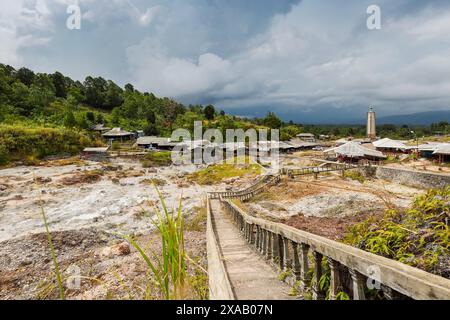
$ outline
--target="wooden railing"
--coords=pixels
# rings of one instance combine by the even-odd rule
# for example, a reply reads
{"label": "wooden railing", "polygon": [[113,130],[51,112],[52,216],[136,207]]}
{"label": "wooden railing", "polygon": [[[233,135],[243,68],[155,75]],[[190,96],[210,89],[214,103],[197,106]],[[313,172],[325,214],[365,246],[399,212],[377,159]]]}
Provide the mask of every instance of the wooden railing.
{"label": "wooden railing", "polygon": [[282,179],[279,175],[268,175],[265,176],[253,185],[243,190],[237,191],[213,192],[208,193],[209,199],[228,199],[235,198],[239,199],[243,201],[247,200],[264,191],[268,187],[277,183]]}
{"label": "wooden railing", "polygon": [[[323,273],[323,263],[325,258],[331,272],[329,299],[334,300],[342,291],[355,300],[365,299],[366,286],[369,282],[380,289],[385,299],[402,299],[406,298],[419,299],[450,299],[450,280],[446,279],[386,258],[331,240],[278,223],[268,221],[250,216],[229,200],[221,199],[222,204],[226,212],[230,215],[249,244],[253,245],[257,251],[269,261],[276,264],[283,271],[291,270],[295,280],[300,282],[301,289],[306,289],[312,280],[312,293],[313,299],[324,299],[326,293],[320,289],[319,281]],[[313,263],[313,279],[309,278],[309,269],[310,255]]]}
{"label": "wooden railing", "polygon": [[304,175],[309,175],[313,174],[316,175],[321,173],[337,171],[346,171],[352,169],[357,169],[363,167],[371,166],[371,164],[362,164],[333,163],[325,163],[320,166],[311,167],[295,168],[283,168],[279,171],[282,175],[286,175],[292,178],[292,177]]}

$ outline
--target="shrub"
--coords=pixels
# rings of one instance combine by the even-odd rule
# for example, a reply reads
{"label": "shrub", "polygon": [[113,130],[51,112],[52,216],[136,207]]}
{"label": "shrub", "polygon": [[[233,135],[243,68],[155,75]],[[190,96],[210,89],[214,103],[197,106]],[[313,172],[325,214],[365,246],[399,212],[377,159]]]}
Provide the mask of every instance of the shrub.
{"label": "shrub", "polygon": [[62,128],[34,127],[30,127],[22,125],[6,125],[0,125],[0,161],[16,161],[29,159],[37,160],[48,156],[66,153],[67,154],[75,154],[79,152],[85,147],[90,144],[91,140],[83,134],[74,130]]}
{"label": "shrub", "polygon": [[153,167],[158,167],[167,166],[171,164],[172,162],[171,152],[167,151],[159,151],[155,152],[150,152],[144,156],[144,157],[141,161],[142,165],[144,168]]}
{"label": "shrub", "polygon": [[404,263],[450,279],[450,271],[448,267],[450,262],[450,231],[446,220],[450,212],[450,186],[442,189],[429,190],[425,195],[418,196],[411,207],[407,211],[388,210],[380,221],[376,221],[371,218],[352,227],[344,238],[345,242],[349,244],[378,255],[397,260]]}

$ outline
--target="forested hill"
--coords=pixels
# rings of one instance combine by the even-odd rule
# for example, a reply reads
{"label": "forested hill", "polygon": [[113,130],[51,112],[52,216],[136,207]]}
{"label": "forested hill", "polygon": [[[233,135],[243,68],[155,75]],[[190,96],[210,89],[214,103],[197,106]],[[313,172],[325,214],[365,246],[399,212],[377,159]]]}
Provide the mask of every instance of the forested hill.
{"label": "forested hill", "polygon": [[153,93],[137,91],[130,83],[122,88],[110,80],[89,76],[82,82],[74,80],[58,72],[52,74],[36,73],[26,68],[17,69],[0,63],[0,164],[14,160],[23,159],[25,155],[35,158],[40,158],[62,152],[76,153],[84,146],[99,143],[88,129],[93,125],[102,123],[111,127],[121,127],[127,130],[144,130],[147,135],[170,136],[173,130],[179,128],[193,130],[194,121],[202,121],[204,128],[216,128],[221,130],[241,128],[245,129],[263,127],[278,128],[282,127],[283,136],[286,140],[299,133],[299,127],[286,125],[274,114],[269,112],[266,118],[249,120],[226,114],[217,110],[212,106],[192,105],[186,106],[172,99],[156,97]]}
{"label": "forested hill", "polygon": [[[106,80],[101,77],[87,77],[84,82],[76,81],[58,72],[51,74],[37,73],[25,68],[17,70],[9,66],[0,65],[0,121],[6,122],[27,121],[44,122],[48,125],[56,125],[84,129],[95,123],[106,123],[113,126],[120,126],[130,130],[145,129],[148,134],[166,134],[172,129],[177,121],[180,122],[180,114],[192,119],[213,118],[215,111],[213,107],[192,106],[186,107],[170,98],[157,98],[154,94],[135,90],[133,86],[129,83],[123,89],[110,80]],[[176,123],[177,127],[184,124]]]}

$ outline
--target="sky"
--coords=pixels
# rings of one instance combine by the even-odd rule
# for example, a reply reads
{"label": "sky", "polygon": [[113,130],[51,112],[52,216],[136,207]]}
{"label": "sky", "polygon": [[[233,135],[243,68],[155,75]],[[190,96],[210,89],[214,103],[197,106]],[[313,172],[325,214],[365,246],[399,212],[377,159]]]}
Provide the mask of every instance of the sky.
{"label": "sky", "polygon": [[[440,0],[219,0],[1,0],[0,5],[0,62],[18,67],[24,66],[39,72],[59,71],[80,81],[89,75],[111,79],[121,85],[132,83],[137,89],[173,98],[186,104],[212,104],[231,113],[246,116],[264,116],[270,109],[285,119],[300,122],[329,122],[363,118],[369,105],[374,105],[379,115],[405,114],[450,109],[450,0]],[[66,27],[68,5],[78,4],[81,10],[81,29],[70,30]],[[368,30],[366,21],[370,17],[366,9],[375,3],[381,10],[381,30]]]}

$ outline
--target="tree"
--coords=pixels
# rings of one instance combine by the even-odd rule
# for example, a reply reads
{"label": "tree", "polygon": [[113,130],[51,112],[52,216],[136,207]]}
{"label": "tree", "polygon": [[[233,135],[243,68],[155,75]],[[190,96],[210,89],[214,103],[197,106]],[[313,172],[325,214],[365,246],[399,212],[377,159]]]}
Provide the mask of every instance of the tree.
{"label": "tree", "polygon": [[155,124],[156,122],[156,116],[154,111],[150,110],[148,112],[147,110],[146,119],[148,124]]}
{"label": "tree", "polygon": [[102,114],[100,113],[98,113],[96,119],[97,124],[104,124],[104,118]]}
{"label": "tree", "polygon": [[33,83],[35,75],[34,72],[26,68],[20,68],[16,73],[16,78],[20,81],[27,86],[29,86]]}
{"label": "tree", "polygon": [[153,123],[148,123],[144,128],[144,132],[146,136],[154,136],[159,134],[159,132],[157,126]]}
{"label": "tree", "polygon": [[223,110],[221,110],[220,113],[221,116],[225,116],[225,111]]}
{"label": "tree", "polygon": [[102,108],[104,107],[106,92],[107,84],[106,80],[100,77],[98,78],[93,78],[89,76],[86,79],[84,83],[86,100],[85,99],[86,103],[93,107],[98,108]]}
{"label": "tree", "polygon": [[263,119],[263,124],[268,127],[274,129],[279,129],[282,125],[282,121],[272,112],[268,112],[268,113],[265,119]]}
{"label": "tree", "polygon": [[76,126],[77,124],[74,114],[70,111],[68,112],[67,112],[64,118],[64,126],[71,128]]}
{"label": "tree", "polygon": [[125,91],[128,93],[132,93],[136,90],[134,90],[134,86],[133,85],[128,83],[128,84],[125,85]]}
{"label": "tree", "polygon": [[67,97],[67,93],[66,80],[64,76],[59,72],[55,72],[55,73],[51,75],[51,78],[55,89],[55,93],[56,97],[62,98],[66,98]]}
{"label": "tree", "polygon": [[208,120],[213,120],[215,117],[215,110],[214,106],[211,105],[207,105],[209,106],[205,107],[204,112],[205,118]]}
{"label": "tree", "polygon": [[105,108],[110,110],[123,104],[123,90],[111,80],[109,80],[107,84],[107,89],[105,99]]}
{"label": "tree", "polygon": [[87,112],[86,113],[86,119],[90,122],[92,123],[95,122],[95,116],[93,112],[89,111]]}

